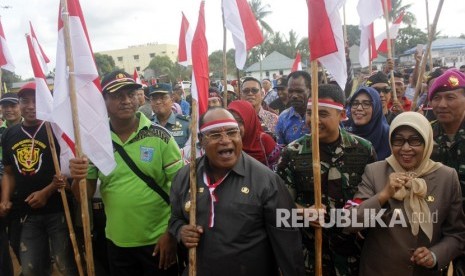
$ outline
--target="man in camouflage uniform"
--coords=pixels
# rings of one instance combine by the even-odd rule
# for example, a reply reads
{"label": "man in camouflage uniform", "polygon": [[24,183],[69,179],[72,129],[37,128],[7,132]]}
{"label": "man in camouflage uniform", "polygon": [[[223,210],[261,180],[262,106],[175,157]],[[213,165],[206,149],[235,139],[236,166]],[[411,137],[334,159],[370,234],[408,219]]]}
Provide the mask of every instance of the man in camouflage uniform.
{"label": "man in camouflage uniform", "polygon": [[[431,159],[442,163],[453,168],[457,171],[461,185],[463,206],[465,211],[465,173],[465,75],[457,70],[452,69],[445,72],[434,81],[429,91],[428,98],[434,114],[438,120],[432,122],[434,144]],[[458,269],[465,270],[465,254],[454,259],[454,272]]]}
{"label": "man in camouflage uniform", "polygon": [[[319,130],[321,173],[322,201],[328,215],[330,209],[343,208],[356,192],[366,165],[375,161],[376,157],[374,150],[370,142],[362,138],[348,133],[339,127],[339,123],[345,116],[343,105],[345,101],[343,91],[336,85],[319,85]],[[283,178],[296,202],[297,208],[308,208],[314,205],[314,193],[312,163],[312,138],[311,134],[306,134],[288,145],[284,150],[278,165],[278,174]],[[323,229],[323,275],[358,275],[360,248],[356,240],[356,235],[347,235],[342,233],[343,228],[334,227]],[[303,237],[306,271],[308,275],[314,275],[314,230],[306,227],[303,231]],[[307,108],[306,123],[310,126],[311,102]]]}

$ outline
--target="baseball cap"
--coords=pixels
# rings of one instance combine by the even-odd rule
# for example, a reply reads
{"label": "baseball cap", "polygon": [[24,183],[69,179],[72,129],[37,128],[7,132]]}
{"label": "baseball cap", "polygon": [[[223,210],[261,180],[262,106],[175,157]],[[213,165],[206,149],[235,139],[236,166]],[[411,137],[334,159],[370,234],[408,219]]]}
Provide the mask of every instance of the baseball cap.
{"label": "baseball cap", "polygon": [[30,91],[34,91],[35,93],[36,88],[36,84],[34,80],[23,85],[20,89],[17,94],[18,98],[19,98],[25,93],[23,92]]}
{"label": "baseball cap", "polygon": [[0,100],[0,105],[2,104],[9,103],[18,104],[19,102],[18,95],[15,93],[13,93],[9,92],[11,93],[6,93],[3,95],[2,96]]}
{"label": "baseball cap", "polygon": [[116,70],[104,76],[101,82],[102,90],[103,93],[113,93],[123,88],[129,88],[138,89],[142,87],[142,85],[136,83],[132,77],[132,76],[125,72],[121,70]]}
{"label": "baseball cap", "polygon": [[288,80],[286,76],[282,76],[284,77],[281,77],[276,80],[276,84],[273,88],[275,89],[280,88],[287,88]]}

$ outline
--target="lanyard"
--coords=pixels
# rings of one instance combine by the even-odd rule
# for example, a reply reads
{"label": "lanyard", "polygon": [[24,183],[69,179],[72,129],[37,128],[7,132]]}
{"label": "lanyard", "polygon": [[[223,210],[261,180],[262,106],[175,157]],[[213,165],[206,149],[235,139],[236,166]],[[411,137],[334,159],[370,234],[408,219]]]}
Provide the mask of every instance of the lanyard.
{"label": "lanyard", "polygon": [[214,203],[218,201],[218,199],[214,193],[215,189],[224,181],[229,174],[229,172],[222,178],[212,184],[210,183],[210,179],[207,175],[205,171],[203,175],[204,182],[208,189],[211,197],[210,208],[209,226],[211,229],[214,225],[214,219],[215,215],[214,208]]}
{"label": "lanyard", "polygon": [[31,139],[31,147],[30,152],[29,159],[27,160],[29,164],[32,161],[33,157],[34,146],[35,142],[35,138],[37,134],[45,122],[46,121],[42,121],[41,123],[32,135],[23,128],[23,125],[21,125],[21,128],[24,133]]}

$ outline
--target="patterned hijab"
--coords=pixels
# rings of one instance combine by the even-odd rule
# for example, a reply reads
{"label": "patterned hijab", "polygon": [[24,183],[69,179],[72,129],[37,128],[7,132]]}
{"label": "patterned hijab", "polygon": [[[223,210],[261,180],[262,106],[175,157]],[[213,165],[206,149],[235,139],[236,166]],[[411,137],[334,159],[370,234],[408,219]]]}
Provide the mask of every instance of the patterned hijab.
{"label": "patterned hijab", "polygon": [[[392,121],[389,134],[389,141],[391,141],[391,137],[397,128],[403,126],[407,126],[412,128],[419,133],[425,142],[421,165],[408,173],[413,177],[406,185],[409,189],[403,187],[395,193],[394,198],[400,200],[404,200],[404,208],[409,219],[411,226],[412,234],[417,236],[420,227],[431,241],[433,232],[432,222],[429,219],[424,222],[420,222],[416,219],[412,219],[412,214],[417,214],[424,213],[425,217],[429,217],[430,211],[425,200],[427,192],[427,185],[424,179],[420,177],[430,174],[438,169],[443,165],[441,163],[432,161],[430,158],[433,148],[433,134],[431,126],[427,119],[422,115],[416,112],[402,112]],[[395,172],[407,172],[400,164],[392,154],[386,160]]]}
{"label": "patterned hijab", "polygon": [[378,160],[383,160],[391,154],[388,135],[389,133],[389,126],[383,113],[381,101],[378,91],[370,87],[362,87],[357,90],[351,98],[351,104],[360,93],[366,93],[372,99],[372,117],[368,124],[359,126],[354,124],[350,111],[350,107],[347,111],[349,120],[346,129],[352,133],[370,141],[375,149]]}
{"label": "patterned hijab", "polygon": [[233,111],[238,114],[241,118],[243,122],[244,126],[244,135],[242,138],[243,147],[243,151],[262,163],[266,165],[266,157],[265,152],[266,150],[262,144],[260,138],[263,132],[258,116],[255,110],[252,105],[248,102],[243,100],[237,100],[239,101],[234,101],[229,104],[228,110]]}

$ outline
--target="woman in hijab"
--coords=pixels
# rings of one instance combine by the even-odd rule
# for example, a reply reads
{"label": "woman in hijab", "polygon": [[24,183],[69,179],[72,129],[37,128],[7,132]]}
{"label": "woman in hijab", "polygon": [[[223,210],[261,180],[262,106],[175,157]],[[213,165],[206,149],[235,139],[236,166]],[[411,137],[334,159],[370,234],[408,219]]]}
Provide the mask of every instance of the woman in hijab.
{"label": "woman in hijab", "polygon": [[[430,159],[433,147],[433,135],[431,126],[425,117],[415,112],[404,112],[397,116],[390,125],[389,140],[392,153],[387,159],[367,165],[357,192],[353,198],[356,206],[357,221],[363,221],[364,216],[370,216],[372,220],[375,213],[379,219],[362,227],[368,228],[361,256],[360,275],[440,275],[452,259],[462,252],[465,242],[465,219],[462,208],[461,192],[458,176],[455,170]],[[348,230],[354,232],[361,229],[353,225]]]}
{"label": "woman in hijab", "polygon": [[384,115],[383,116],[382,106],[379,94],[374,88],[368,87],[362,87],[356,91],[349,102],[349,111],[348,109],[349,119],[346,125],[345,123],[347,131],[366,139],[370,141],[375,149],[378,160],[383,160],[391,154],[388,142],[388,138],[389,126]]}
{"label": "woman in hijab", "polygon": [[272,170],[276,164],[279,158],[280,150],[281,149],[271,136],[263,131],[261,124],[254,108],[248,101],[239,100],[238,101],[234,101],[228,106],[228,110],[232,113],[239,125],[243,146],[243,151],[254,158],[267,166]]}

